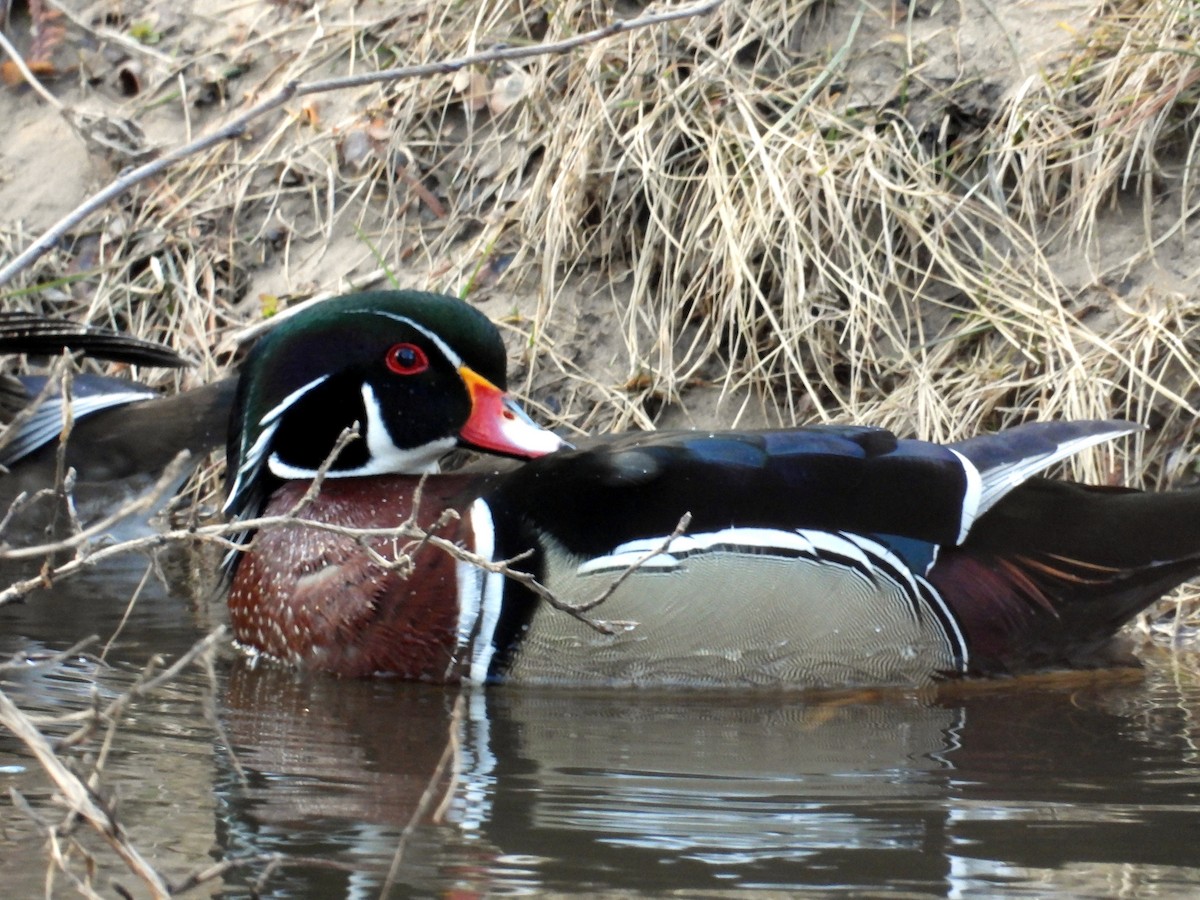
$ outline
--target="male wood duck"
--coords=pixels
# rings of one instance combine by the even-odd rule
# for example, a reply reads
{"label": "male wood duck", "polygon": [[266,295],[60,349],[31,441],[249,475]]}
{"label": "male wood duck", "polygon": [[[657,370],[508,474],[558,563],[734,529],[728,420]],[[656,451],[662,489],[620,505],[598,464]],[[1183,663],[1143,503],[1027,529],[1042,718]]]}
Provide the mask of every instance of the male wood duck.
{"label": "male wood duck", "polygon": [[[180,450],[190,450],[195,460],[223,443],[236,384],[235,378],[169,397],[128,379],[81,373],[72,379],[70,396],[72,424],[64,464],[77,472],[73,500],[77,514],[85,521],[113,512],[120,504],[152,486]],[[64,403],[59,385],[47,386],[47,377],[0,374],[0,518],[7,512],[15,498],[56,486],[59,440],[64,428]],[[94,358],[145,366],[182,367],[191,363],[168,347],[111,330],[23,313],[0,312],[0,353],[56,355],[68,350]],[[44,530],[59,513],[53,498],[44,497],[23,508],[18,518],[8,521],[0,539],[7,543],[27,543],[45,538]]]}
{"label": "male wood duck", "polygon": [[[301,517],[337,526],[391,527],[415,517],[480,556],[532,575],[566,604],[598,598],[622,574],[628,577],[587,617],[619,624],[606,634],[555,607],[516,580],[457,559],[428,544],[416,547],[411,575],[389,569],[363,547],[394,559],[396,539],[361,539],[298,525],[263,530],[233,562],[229,607],[236,639],[252,652],[346,677],[389,674],[429,682],[796,686],[917,685],[945,677],[1107,663],[1110,638],[1129,618],[1200,569],[1200,491],[1154,494],[1042,479],[1036,473],[1073,454],[1138,429],[1124,421],[1039,422],[942,446],[896,436],[880,428],[832,425],[767,431],[625,434],[574,449],[524,415],[506,393],[505,351],[496,329],[480,312],[450,296],[387,290],[339,297],[296,316],[263,339],[246,360],[231,424],[227,512],[238,519],[295,509],[342,430],[358,422],[362,434],[339,455]],[[456,446],[530,461],[506,471],[436,473],[439,459]],[[669,541],[685,513],[691,516],[685,532]]]}

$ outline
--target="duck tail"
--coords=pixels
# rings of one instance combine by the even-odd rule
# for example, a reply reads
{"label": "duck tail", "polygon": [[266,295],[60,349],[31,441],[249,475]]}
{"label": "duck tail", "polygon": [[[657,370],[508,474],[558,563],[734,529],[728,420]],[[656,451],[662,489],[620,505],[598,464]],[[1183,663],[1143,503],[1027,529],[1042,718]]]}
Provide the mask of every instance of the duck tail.
{"label": "duck tail", "polygon": [[1015,489],[978,520],[961,546],[944,549],[927,576],[957,617],[971,651],[970,671],[981,674],[1055,666],[1111,665],[1115,660],[1112,636],[1128,621],[1173,588],[1200,572],[1200,489],[1155,494],[1121,488],[1099,487],[1035,478]]}

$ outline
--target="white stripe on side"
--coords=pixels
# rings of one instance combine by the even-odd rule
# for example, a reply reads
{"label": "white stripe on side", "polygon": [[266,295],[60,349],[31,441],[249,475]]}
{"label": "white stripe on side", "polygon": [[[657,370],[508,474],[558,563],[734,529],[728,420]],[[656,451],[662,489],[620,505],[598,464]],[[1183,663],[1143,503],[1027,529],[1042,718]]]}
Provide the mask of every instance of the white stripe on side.
{"label": "white stripe on side", "polygon": [[[800,557],[819,565],[839,569],[869,585],[891,584],[910,601],[909,613],[915,621],[928,614],[938,622],[950,655],[958,661],[960,671],[966,672],[970,661],[967,641],[953,612],[935,588],[886,545],[868,537],[851,533],[801,529],[790,531],[765,528],[733,528],[681,536],[673,540],[666,551],[657,553],[638,567],[648,574],[682,572],[686,570],[688,557],[720,552]],[[625,542],[608,554],[588,560],[577,567],[577,575],[601,575],[618,576],[664,543],[665,535]]]}
{"label": "white stripe on side", "polygon": [[[854,561],[864,570],[871,568],[870,554],[885,559],[899,571],[908,572],[907,567],[884,546],[856,535],[801,529],[793,531],[751,527],[734,527],[718,531],[679,536],[672,540],[668,548],[641,563],[638,570],[669,571],[680,567],[688,555],[711,552],[716,548],[745,548],[747,552],[769,553],[777,551],[787,555],[819,556],[824,553],[838,555]],[[579,575],[619,572],[640,561],[646,554],[663,545],[666,535],[629,541],[618,546],[610,553],[584,562],[576,569]]]}
{"label": "white stripe on side", "polygon": [[[456,660],[470,649],[471,659],[467,680],[476,684],[485,684],[495,650],[493,641],[502,606],[504,575],[487,571],[466,561],[456,560],[456,568],[459,608]],[[476,499],[468,511],[474,553],[487,560],[494,560],[495,548],[494,522],[489,507],[483,499]]]}
{"label": "white stripe on side", "polygon": [[948,636],[956,649],[955,654],[959,660],[959,674],[966,674],[969,669],[970,655],[967,641],[955,615],[938,591],[925,578],[917,576],[917,579],[927,603],[936,604],[939,619],[944,630],[948,630]]}
{"label": "white stripe on side", "polygon": [[956,544],[961,544],[967,536],[975,520],[985,509],[981,507],[984,499],[982,477],[977,467],[961,453],[952,448],[948,448],[961,463],[966,481],[966,485],[962,504],[959,533],[956,540]]}
{"label": "white stripe on side", "polygon": [[1030,455],[993,466],[981,471],[962,454],[948,447],[963,463],[968,482],[967,496],[964,501],[962,526],[958,543],[964,540],[974,520],[986,512],[1008,493],[1036,474],[1057,463],[1096,445],[1139,430],[1139,426],[1127,423],[1099,433],[1086,434],[1057,444],[1054,450]]}

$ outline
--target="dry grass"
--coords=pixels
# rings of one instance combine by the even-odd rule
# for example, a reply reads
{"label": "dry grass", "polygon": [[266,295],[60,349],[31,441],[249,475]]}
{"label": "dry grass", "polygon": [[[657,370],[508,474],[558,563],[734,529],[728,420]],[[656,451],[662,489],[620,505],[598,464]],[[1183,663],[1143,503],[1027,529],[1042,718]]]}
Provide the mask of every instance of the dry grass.
{"label": "dry grass", "polygon": [[1200,91],[1200,65],[1196,37],[1198,10],[1185,0],[1115,3],[1080,39],[1076,53],[1045,82],[1031,81],[1006,105],[986,143],[995,178],[1007,187],[1008,200],[1030,227],[1037,228],[1050,213],[1061,218],[1062,227],[1084,244],[1093,240],[1097,220],[1120,192],[1136,194],[1147,214],[1166,188],[1177,192],[1185,211],[1180,222],[1195,210],[1196,117]]}
{"label": "dry grass", "polygon": [[[923,60],[952,33],[870,9],[852,18],[822,4],[729,1],[715,16],[615,38],[563,57],[353,91],[294,105],[240,142],[193,159],[86,224],[71,246],[27,275],[20,299],[168,340],[203,360],[196,378],[209,379],[232,360],[231,333],[280,299],[376,281],[387,271],[408,283],[515,299],[512,326],[532,350],[526,384],[538,398],[556,381],[563,417],[599,427],[650,424],[661,400],[686,404],[697,380],[763,393],[779,421],[853,418],[940,440],[1029,417],[1123,415],[1181,428],[1195,415],[1192,298],[1149,293],[1115,302],[1095,285],[1065,287],[1046,252],[1063,233],[1088,247],[1110,204],[1131,192],[1148,210],[1166,179],[1180,196],[1179,231],[1190,209],[1197,71],[1192,8],[1184,2],[1122,4],[1087,22],[1069,48],[1029,77],[997,77],[1004,96],[980,110],[978,76],[966,69],[954,84],[927,78]],[[571,35],[609,20],[605,6],[575,2],[553,10],[502,2],[364,17],[349,4],[266,8],[240,18],[239,44],[211,44],[181,64],[151,65],[140,96],[111,115],[137,119],[170,112],[194,132],[231,113],[182,103],[179,93],[258,97],[287,79],[310,78]],[[609,321],[616,349],[596,365],[573,341],[574,295]],[[868,105],[853,78],[862,60],[901,44],[900,71]],[[1098,265],[1106,271],[1136,264],[1163,235],[1151,233],[1137,254]],[[187,47],[184,30],[164,33],[157,55]],[[10,249],[29,237],[12,230]]]}

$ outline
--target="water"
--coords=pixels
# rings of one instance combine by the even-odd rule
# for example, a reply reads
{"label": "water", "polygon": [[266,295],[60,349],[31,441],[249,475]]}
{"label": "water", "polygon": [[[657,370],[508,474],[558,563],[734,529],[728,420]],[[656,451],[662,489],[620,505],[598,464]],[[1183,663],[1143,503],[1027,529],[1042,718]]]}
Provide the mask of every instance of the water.
{"label": "water", "polygon": [[[217,661],[215,684],[197,668],[134,705],[119,727],[104,768],[101,795],[118,798],[119,817],[138,849],[171,881],[232,857],[254,860],[197,889],[199,896],[248,897],[259,878],[266,897],[340,897],[576,893],[740,896],[749,893],[909,897],[1194,896],[1200,888],[1200,726],[1200,657],[1149,646],[1144,672],[1077,675],[981,685],[925,696],[858,693],[816,698],[774,693],[726,694],[504,690],[460,692],[387,681],[357,682],[303,676],[226,653]],[[121,695],[155,651],[177,658],[215,623],[212,606],[149,581],[103,662],[84,654],[55,665],[0,673],[4,690],[30,714],[61,714]],[[112,635],[146,564],[140,561],[0,612],[0,654],[62,650],[84,634]],[[37,896],[44,890],[48,856],[40,835],[27,817],[9,804],[0,833],[0,879],[12,897]],[[42,771],[10,734],[0,734],[0,788],[16,788],[51,824],[63,820]],[[101,840],[80,829],[94,860],[96,890],[111,897],[113,879],[136,895],[144,889]],[[73,896],[69,882],[59,874],[53,892]],[[88,866],[76,856],[72,869],[82,879]],[[102,734],[87,746],[97,754]]]}

